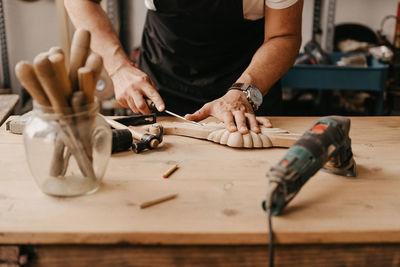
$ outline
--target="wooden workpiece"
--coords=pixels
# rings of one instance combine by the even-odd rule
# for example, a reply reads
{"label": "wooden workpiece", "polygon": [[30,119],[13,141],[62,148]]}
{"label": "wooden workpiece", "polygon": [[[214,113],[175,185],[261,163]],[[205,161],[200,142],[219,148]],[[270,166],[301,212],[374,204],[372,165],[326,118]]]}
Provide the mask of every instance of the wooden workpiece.
{"label": "wooden workpiece", "polygon": [[[0,167],[2,171],[0,182],[0,244],[35,246],[36,255],[32,260],[32,266],[54,266],[55,261],[59,266],[122,266],[130,261],[135,266],[176,266],[178,262],[185,266],[266,266],[268,259],[268,228],[266,215],[260,205],[267,191],[267,172],[288,150],[279,148],[263,149],[238,149],[217,145],[197,139],[165,134],[164,140],[157,149],[145,152],[139,155],[129,152],[120,153],[111,158],[102,186],[92,195],[74,198],[55,198],[43,194],[36,185],[25,160],[22,136],[9,134],[2,126],[0,133]],[[320,172],[305,185],[281,216],[272,218],[277,243],[276,266],[398,266],[400,255],[400,175],[400,117],[353,117],[350,134],[359,175],[355,178],[347,178]],[[275,117],[270,119],[274,127],[286,129],[290,132],[304,133],[318,118],[287,117],[283,118]],[[139,209],[140,202],[178,192],[178,198],[144,210]],[[177,163],[181,168],[169,179],[160,178],[167,168]]]}
{"label": "wooden workpiece", "polygon": [[[164,135],[176,135],[189,137],[208,140],[219,144],[237,148],[258,148],[281,147],[290,147],[300,136],[299,134],[291,133],[286,130],[275,128],[271,128],[261,127],[261,132],[257,133],[250,131],[246,134],[241,134],[239,131],[231,132],[225,128],[224,123],[208,122],[202,123],[202,126],[190,123],[178,122],[163,122],[161,124],[164,130]],[[152,125],[149,125],[133,127],[128,127],[135,130],[145,129],[151,133],[153,129],[157,129],[156,124]]]}

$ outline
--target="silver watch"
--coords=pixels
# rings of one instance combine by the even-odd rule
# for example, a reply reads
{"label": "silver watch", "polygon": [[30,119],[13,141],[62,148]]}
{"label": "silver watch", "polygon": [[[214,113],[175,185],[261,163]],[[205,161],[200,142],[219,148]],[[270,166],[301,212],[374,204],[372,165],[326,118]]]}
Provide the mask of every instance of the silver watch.
{"label": "silver watch", "polygon": [[262,103],[263,101],[263,96],[259,89],[247,83],[235,83],[227,90],[239,90],[245,93],[247,99],[252,106],[253,110],[256,111]]}

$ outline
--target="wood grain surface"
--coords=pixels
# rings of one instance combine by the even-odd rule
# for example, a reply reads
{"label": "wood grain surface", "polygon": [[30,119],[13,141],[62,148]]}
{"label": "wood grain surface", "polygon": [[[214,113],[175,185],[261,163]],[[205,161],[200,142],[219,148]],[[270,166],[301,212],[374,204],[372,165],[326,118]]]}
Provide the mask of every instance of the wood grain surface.
{"label": "wood grain surface", "polygon": [[[25,158],[22,136],[8,134],[2,126],[0,133],[0,244],[114,244],[215,245],[268,245],[267,218],[261,207],[267,188],[266,172],[286,153],[286,149],[241,150],[214,144],[206,141],[176,136],[165,136],[158,149],[138,154],[126,152],[112,156],[101,189],[92,195],[73,198],[56,198],[45,195],[37,187],[29,171]],[[400,243],[400,117],[352,117],[351,137],[358,170],[358,178],[351,179],[320,172],[306,184],[282,215],[273,219],[278,244],[357,244]],[[271,118],[273,126],[299,133],[305,132],[318,118]],[[179,198],[141,211],[138,204],[146,200],[163,196],[172,192],[179,192]],[[163,179],[162,175],[167,167],[177,163],[180,168],[170,179]]]}
{"label": "wood grain surface", "polygon": [[0,95],[0,127],[6,119],[7,119],[11,112],[13,110],[19,99],[19,96],[14,94],[8,95]]}

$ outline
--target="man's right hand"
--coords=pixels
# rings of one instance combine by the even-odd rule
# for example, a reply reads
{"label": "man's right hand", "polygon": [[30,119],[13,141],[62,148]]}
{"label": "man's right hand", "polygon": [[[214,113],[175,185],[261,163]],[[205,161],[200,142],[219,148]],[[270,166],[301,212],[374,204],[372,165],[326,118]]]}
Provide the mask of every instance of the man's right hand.
{"label": "man's right hand", "polygon": [[145,98],[150,99],[155,105],[158,111],[162,112],[165,108],[165,104],[155,87],[154,83],[147,74],[129,64],[128,64],[118,69],[115,73],[110,75],[114,85],[115,95],[117,100],[123,107],[131,109],[135,113],[149,114],[151,111],[146,102]]}

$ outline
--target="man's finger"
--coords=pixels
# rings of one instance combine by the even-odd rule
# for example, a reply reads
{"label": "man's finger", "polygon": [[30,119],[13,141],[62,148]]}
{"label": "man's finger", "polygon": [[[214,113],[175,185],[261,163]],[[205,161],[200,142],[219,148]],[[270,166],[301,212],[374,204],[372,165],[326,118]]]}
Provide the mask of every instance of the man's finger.
{"label": "man's finger", "polygon": [[164,111],[165,107],[165,104],[159,93],[157,91],[154,86],[154,84],[151,80],[151,84],[142,88],[143,91],[146,95],[154,104],[158,111],[160,112]]}
{"label": "man's finger", "polygon": [[196,121],[200,121],[204,119],[205,119],[211,115],[211,108],[209,103],[207,103],[200,109],[195,112],[196,113],[190,114],[186,114],[185,117],[186,119]]}
{"label": "man's finger", "polygon": [[272,124],[271,123],[267,118],[263,117],[256,117],[257,122],[261,125],[263,125],[263,126],[268,128],[272,128]]}
{"label": "man's finger", "polygon": [[259,128],[257,120],[256,121],[256,116],[254,114],[246,113],[245,116],[248,122],[248,126],[249,125],[251,130],[256,133],[260,133],[260,128]]}
{"label": "man's finger", "polygon": [[122,107],[126,108],[130,108],[125,98],[119,98],[121,99],[117,99],[117,101]]}
{"label": "man's finger", "polygon": [[237,128],[235,124],[233,114],[230,112],[225,112],[222,119],[224,121],[225,127],[225,128],[231,132],[233,132],[237,131]]}
{"label": "man's finger", "polygon": [[151,113],[151,112],[147,104],[147,103],[143,97],[144,96],[139,93],[140,92],[134,91],[130,93],[133,99],[136,106],[140,113],[144,114],[148,114]]}
{"label": "man's finger", "polygon": [[139,113],[139,111],[136,106],[134,100],[130,97],[129,96],[126,100],[127,103],[130,109],[135,113]]}
{"label": "man's finger", "polygon": [[245,117],[243,112],[237,111],[233,113],[235,114],[234,115],[236,124],[237,127],[239,132],[243,134],[247,134],[248,133],[248,129],[246,123],[246,117]]}

